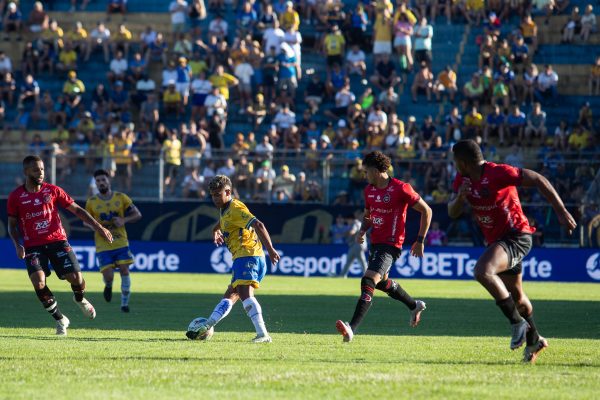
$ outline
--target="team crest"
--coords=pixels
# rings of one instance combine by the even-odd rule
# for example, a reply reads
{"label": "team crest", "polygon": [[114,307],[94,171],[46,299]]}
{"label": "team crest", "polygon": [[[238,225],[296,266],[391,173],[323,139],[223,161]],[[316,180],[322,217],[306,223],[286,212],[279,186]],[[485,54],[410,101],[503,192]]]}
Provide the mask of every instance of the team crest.
{"label": "team crest", "polygon": [[51,203],[52,199],[52,197],[48,194],[47,194],[43,196],[43,199],[44,203],[48,204]]}
{"label": "team crest", "polygon": [[389,203],[391,199],[391,197],[389,193],[386,193],[383,198],[383,202],[385,203]]}

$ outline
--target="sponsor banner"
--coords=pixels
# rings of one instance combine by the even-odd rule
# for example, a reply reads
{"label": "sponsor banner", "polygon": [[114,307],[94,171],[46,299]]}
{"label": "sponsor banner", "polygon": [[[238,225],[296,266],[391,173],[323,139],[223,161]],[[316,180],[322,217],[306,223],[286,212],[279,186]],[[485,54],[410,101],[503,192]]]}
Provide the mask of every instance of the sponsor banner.
{"label": "sponsor banner", "polygon": [[[132,270],[142,272],[230,273],[232,262],[231,255],[225,247],[216,247],[210,242],[189,243],[185,242],[155,242],[133,241],[130,246],[135,258]],[[553,249],[535,248],[523,262],[523,276],[524,280],[575,282],[600,282],[600,251],[591,249]],[[437,247],[427,249],[423,258],[412,257],[406,248],[391,269],[390,276],[397,278],[441,279],[473,279],[473,271],[479,256],[483,253],[483,248],[458,247]],[[338,274],[343,268],[347,260],[346,255],[347,247],[343,245],[276,245],[281,257],[280,263],[273,265],[269,264],[268,273],[276,275],[299,276],[328,276]],[[97,270],[93,241],[72,240],[71,244],[83,271]],[[24,261],[17,259],[11,240],[0,239],[0,250],[5,256],[0,268],[25,268]],[[362,270],[355,260],[350,269],[350,276],[362,276]]]}

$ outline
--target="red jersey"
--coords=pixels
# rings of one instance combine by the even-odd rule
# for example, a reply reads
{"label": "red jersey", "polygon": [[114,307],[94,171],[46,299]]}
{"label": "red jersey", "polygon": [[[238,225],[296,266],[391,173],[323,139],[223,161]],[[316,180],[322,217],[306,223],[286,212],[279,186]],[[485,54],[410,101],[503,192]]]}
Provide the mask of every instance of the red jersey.
{"label": "red jersey", "polygon": [[488,244],[495,242],[510,232],[534,233],[536,229],[530,226],[521,206],[516,187],[522,183],[522,169],[508,165],[486,162],[483,166],[483,172],[480,180],[476,181],[457,174],[453,184],[453,188],[456,194],[464,181],[470,181],[471,187],[471,192],[466,198],[481,229]]}
{"label": "red jersey", "polygon": [[386,244],[401,248],[405,238],[405,227],[407,208],[412,206],[419,201],[420,197],[413,189],[410,184],[405,183],[395,178],[391,178],[387,187],[382,189],[379,189],[372,185],[368,185],[364,190],[365,202],[365,207],[369,212],[372,221],[371,238],[371,244]]}
{"label": "red jersey", "polygon": [[9,196],[7,204],[7,210],[8,216],[17,218],[20,231],[23,237],[25,248],[43,245],[59,241],[67,240],[66,233],[62,225],[58,212],[57,205],[65,208],[71,205],[74,201],[62,188],[48,183],[43,183],[39,192],[32,193],[27,191],[23,185],[12,191]]}

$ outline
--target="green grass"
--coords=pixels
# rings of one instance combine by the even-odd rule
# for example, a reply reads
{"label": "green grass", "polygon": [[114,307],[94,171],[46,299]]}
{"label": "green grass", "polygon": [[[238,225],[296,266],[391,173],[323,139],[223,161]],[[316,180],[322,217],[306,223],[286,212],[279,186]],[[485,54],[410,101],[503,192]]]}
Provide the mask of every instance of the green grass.
{"label": "green grass", "polygon": [[100,274],[87,272],[88,296],[99,313],[94,321],[85,320],[72,301],[68,285],[52,276],[47,283],[57,296],[62,311],[72,320],[68,338],[55,338],[53,321],[40,305],[23,270],[0,270],[0,399],[217,399],[284,399],[348,399],[447,398],[470,399],[593,399],[600,394],[600,284],[526,283],[525,287],[534,304],[539,331],[550,340],[550,348],[541,355],[536,365],[521,365],[521,351],[509,351],[509,327],[497,307],[476,282],[406,280],[401,283],[413,296],[424,299],[429,306],[418,329],[408,328],[408,314],[404,306],[379,293],[354,342],[345,345],[333,326],[336,319],[350,319],[357,299],[359,280],[349,279],[267,277],[258,294],[274,343],[260,345],[249,343],[254,334],[251,323],[238,303],[228,318],[218,325],[212,341],[188,341],[183,334],[189,321],[198,316],[208,316],[228,283],[228,276],[191,274],[133,274],[130,315],[120,313],[118,294],[110,305],[102,300]]}

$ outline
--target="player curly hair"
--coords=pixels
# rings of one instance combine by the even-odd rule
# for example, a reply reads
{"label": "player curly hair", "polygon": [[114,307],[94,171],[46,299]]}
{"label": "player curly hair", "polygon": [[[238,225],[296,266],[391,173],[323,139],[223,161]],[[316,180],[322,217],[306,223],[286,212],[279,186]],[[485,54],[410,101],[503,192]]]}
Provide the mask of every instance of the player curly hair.
{"label": "player curly hair", "polygon": [[363,163],[364,167],[371,167],[375,168],[380,172],[387,172],[391,165],[391,160],[386,155],[379,151],[373,151],[365,156]]}
{"label": "player curly hair", "polygon": [[470,163],[477,163],[481,162],[484,158],[481,150],[478,144],[474,141],[470,139],[462,140],[457,142],[452,148],[453,155],[456,160],[464,161]]}
{"label": "player curly hair", "polygon": [[210,192],[220,191],[228,188],[231,189],[232,187],[232,183],[229,177],[228,177],[224,175],[217,175],[211,180],[208,186]]}

